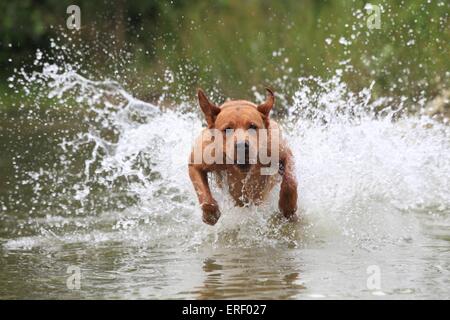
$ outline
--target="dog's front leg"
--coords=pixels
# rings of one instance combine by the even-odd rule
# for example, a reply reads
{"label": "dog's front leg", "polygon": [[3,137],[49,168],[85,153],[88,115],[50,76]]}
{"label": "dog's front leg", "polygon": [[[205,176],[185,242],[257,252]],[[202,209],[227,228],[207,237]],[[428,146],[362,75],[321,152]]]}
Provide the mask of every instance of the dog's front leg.
{"label": "dog's front leg", "polygon": [[210,225],[215,225],[217,222],[221,214],[218,206],[216,200],[212,196],[209,186],[207,176],[207,171],[202,168],[203,167],[199,165],[189,164],[189,174],[195,190],[197,194],[203,213],[203,222],[204,222]]}
{"label": "dog's front leg", "polygon": [[282,179],[280,191],[279,204],[279,208],[282,214],[287,218],[292,221],[296,221],[297,219],[296,210],[297,212],[297,183],[295,175],[294,162],[292,152],[287,148],[283,153],[281,157],[280,164],[280,174],[282,175]]}

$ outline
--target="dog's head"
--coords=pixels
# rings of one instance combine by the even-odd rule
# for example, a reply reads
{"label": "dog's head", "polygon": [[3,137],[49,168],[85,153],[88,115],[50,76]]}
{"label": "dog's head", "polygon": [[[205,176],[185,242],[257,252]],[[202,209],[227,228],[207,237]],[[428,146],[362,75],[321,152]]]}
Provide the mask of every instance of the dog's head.
{"label": "dog's head", "polygon": [[273,92],[267,88],[268,95],[266,100],[263,104],[257,105],[248,101],[242,100],[227,101],[219,107],[209,101],[204,92],[200,88],[198,91],[198,97],[200,106],[205,116],[209,129],[215,129],[218,134],[220,133],[223,138],[225,148],[222,148],[227,162],[236,165],[242,170],[248,170],[252,164],[256,164],[258,157],[258,148],[262,139],[262,134],[266,135],[264,141],[267,141],[267,135],[269,131],[270,122],[269,115],[275,100]]}

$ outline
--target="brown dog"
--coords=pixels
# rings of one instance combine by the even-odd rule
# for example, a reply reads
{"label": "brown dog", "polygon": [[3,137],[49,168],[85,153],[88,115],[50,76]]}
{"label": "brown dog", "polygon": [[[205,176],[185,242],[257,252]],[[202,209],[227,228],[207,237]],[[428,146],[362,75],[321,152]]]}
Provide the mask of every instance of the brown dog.
{"label": "brown dog", "polygon": [[198,97],[200,106],[206,118],[208,129],[204,129],[195,144],[190,158],[189,169],[189,174],[198,197],[203,213],[203,221],[208,224],[213,225],[217,222],[221,214],[216,201],[212,196],[208,183],[208,172],[214,172],[219,186],[223,188],[226,183],[229,191],[237,206],[243,206],[248,203],[260,204],[281,178],[281,186],[279,200],[279,209],[286,218],[295,221],[297,206],[297,182],[295,176],[293,155],[279,131],[279,127],[275,121],[269,119],[269,114],[274,104],[275,100],[272,90],[267,89],[269,95],[265,103],[258,106],[248,101],[242,100],[228,101],[219,107],[209,101],[203,91],[199,88]]}

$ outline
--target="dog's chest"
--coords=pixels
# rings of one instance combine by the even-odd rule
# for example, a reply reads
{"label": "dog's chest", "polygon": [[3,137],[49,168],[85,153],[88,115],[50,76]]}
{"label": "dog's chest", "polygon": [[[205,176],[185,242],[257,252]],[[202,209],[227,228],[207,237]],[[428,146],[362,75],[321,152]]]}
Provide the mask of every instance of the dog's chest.
{"label": "dog's chest", "polygon": [[279,181],[279,175],[261,175],[259,169],[248,172],[230,171],[223,171],[218,175],[219,185],[228,189],[230,194],[237,204],[241,206],[245,205],[247,203],[253,203],[258,204],[264,200],[273,188]]}

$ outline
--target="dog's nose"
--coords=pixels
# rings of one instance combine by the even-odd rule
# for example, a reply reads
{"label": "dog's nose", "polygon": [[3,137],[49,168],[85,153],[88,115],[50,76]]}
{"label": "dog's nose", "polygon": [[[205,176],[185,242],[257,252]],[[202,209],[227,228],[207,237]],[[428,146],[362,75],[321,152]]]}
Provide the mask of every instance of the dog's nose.
{"label": "dog's nose", "polygon": [[244,164],[248,163],[249,153],[249,144],[246,140],[245,142],[237,142],[236,145],[236,159],[238,164]]}
{"label": "dog's nose", "polygon": [[240,142],[236,143],[236,147],[238,150],[242,150],[247,151],[249,150],[249,145],[248,141],[244,141],[246,142]]}

